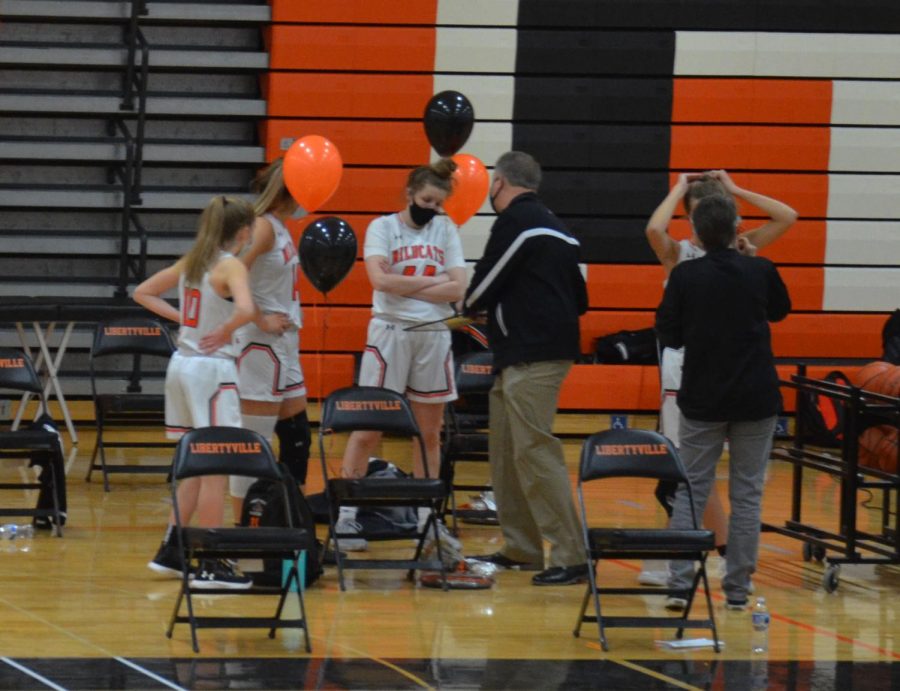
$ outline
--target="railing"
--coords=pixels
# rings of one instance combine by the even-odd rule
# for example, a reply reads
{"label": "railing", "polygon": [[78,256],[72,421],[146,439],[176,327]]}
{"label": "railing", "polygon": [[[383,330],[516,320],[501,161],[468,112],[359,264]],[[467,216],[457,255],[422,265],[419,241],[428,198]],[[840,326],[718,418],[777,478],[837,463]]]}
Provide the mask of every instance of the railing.
{"label": "railing", "polygon": [[[112,172],[122,185],[122,210],[117,288],[115,293],[116,297],[127,297],[129,279],[144,280],[146,272],[147,234],[133,207],[142,205],[142,173],[149,63],[149,46],[139,26],[140,17],[147,14],[146,0],[132,0],[130,19],[123,32],[123,38],[127,51],[126,71],[123,80],[121,110],[135,119],[134,134],[129,128],[124,115],[113,120],[110,134],[114,135],[117,131],[122,135],[125,148],[124,168],[115,167]],[[139,241],[139,254],[135,257],[128,251],[133,228]],[[140,63],[135,62],[139,53]]]}

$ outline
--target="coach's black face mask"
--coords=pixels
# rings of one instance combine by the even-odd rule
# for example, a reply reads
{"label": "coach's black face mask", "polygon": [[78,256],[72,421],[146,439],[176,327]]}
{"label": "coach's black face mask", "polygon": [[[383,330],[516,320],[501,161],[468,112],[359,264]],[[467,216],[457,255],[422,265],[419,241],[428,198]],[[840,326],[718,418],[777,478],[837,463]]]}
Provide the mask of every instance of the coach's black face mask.
{"label": "coach's black face mask", "polygon": [[422,227],[429,223],[438,212],[432,208],[422,207],[413,202],[409,206],[409,212],[411,219],[416,226]]}

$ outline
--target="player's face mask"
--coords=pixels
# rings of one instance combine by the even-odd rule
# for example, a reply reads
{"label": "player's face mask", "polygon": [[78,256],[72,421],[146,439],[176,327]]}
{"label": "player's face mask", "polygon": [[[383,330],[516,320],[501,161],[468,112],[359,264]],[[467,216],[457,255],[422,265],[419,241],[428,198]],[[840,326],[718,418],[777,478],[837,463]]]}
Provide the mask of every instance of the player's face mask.
{"label": "player's face mask", "polygon": [[426,207],[422,207],[412,201],[409,206],[409,210],[410,218],[416,226],[422,227],[429,223],[437,213],[437,209]]}

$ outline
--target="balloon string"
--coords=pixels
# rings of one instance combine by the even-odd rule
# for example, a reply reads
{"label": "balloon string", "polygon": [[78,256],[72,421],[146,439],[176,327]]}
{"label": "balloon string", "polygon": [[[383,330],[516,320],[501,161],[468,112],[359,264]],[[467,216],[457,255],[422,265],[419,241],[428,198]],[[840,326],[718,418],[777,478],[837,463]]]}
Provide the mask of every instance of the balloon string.
{"label": "balloon string", "polygon": [[327,396],[323,375],[324,369],[323,362],[328,329],[327,323],[328,319],[328,294],[324,292],[324,304],[322,307],[321,330],[320,349],[319,357],[317,359],[317,380],[319,384],[320,405]]}

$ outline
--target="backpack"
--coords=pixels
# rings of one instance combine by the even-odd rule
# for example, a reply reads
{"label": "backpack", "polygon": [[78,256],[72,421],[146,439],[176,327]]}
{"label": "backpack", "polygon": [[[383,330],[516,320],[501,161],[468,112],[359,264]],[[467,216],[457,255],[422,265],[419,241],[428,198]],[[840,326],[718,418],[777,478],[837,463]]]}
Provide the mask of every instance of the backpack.
{"label": "backpack", "polygon": [[[284,527],[288,525],[284,496],[279,483],[260,478],[251,485],[244,500],[240,525],[247,527]],[[315,525],[312,512],[306,500],[294,482],[288,482],[288,500],[294,526],[314,531]],[[255,585],[278,586],[282,581],[282,559],[263,559],[263,571],[251,573]],[[305,583],[307,587],[313,584],[323,572],[322,559],[323,544],[319,541],[314,539],[314,547],[307,552],[305,562]]]}
{"label": "backpack", "polygon": [[883,328],[882,332],[883,354],[881,360],[888,362],[895,365],[900,365],[900,309],[897,309],[888,319]]}
{"label": "backpack", "polygon": [[[365,532],[402,535],[415,532],[418,524],[418,517],[415,508],[410,506],[363,506],[358,510],[357,519]],[[394,479],[412,477],[391,463],[382,459],[371,458],[368,463],[366,479]]]}
{"label": "backpack", "polygon": [[[54,450],[48,451],[37,450],[31,452],[29,467],[39,468],[38,480],[40,488],[35,509],[54,509],[54,492],[56,497],[61,525],[66,525],[67,507],[65,461],[61,439]],[[42,414],[33,422],[29,425],[28,429],[52,432],[59,438],[58,428],[53,419],[46,414]],[[50,530],[54,528],[55,517],[51,515],[35,516],[32,522],[36,528]],[[56,482],[51,481],[55,477]]]}
{"label": "backpack", "polygon": [[658,364],[658,353],[656,335],[653,327],[634,331],[623,330],[598,338],[595,345],[594,363],[602,364]]}
{"label": "backpack", "polygon": [[[844,410],[843,406],[839,400],[821,393],[801,390],[799,394],[804,398],[804,405],[801,411],[803,415],[801,422],[804,433],[801,441],[815,446],[836,448],[841,447],[843,442]],[[824,381],[846,386],[853,386],[848,377],[842,372],[834,369],[825,376]]]}

